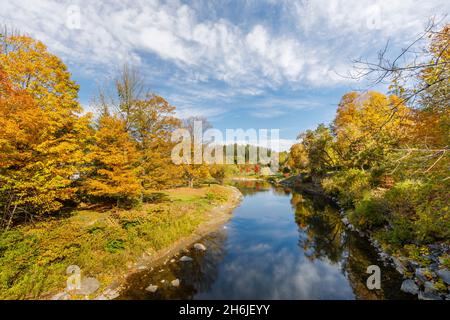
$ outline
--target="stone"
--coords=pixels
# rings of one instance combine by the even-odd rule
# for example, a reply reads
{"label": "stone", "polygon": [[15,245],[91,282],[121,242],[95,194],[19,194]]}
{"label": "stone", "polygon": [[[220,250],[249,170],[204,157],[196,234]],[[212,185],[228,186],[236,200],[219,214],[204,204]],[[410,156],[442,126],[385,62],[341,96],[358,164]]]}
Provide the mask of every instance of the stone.
{"label": "stone", "polygon": [[434,293],[439,294],[437,289],[435,288],[434,283],[430,282],[432,281],[428,281],[424,283],[424,292],[427,293]]}
{"label": "stone", "polygon": [[419,263],[415,262],[417,261],[411,260],[409,258],[408,263],[408,267],[411,271],[415,271],[416,269],[420,267]]}
{"label": "stone", "polygon": [[428,279],[425,275],[425,272],[428,270],[425,268],[417,268],[415,271],[415,275],[419,281],[420,280],[423,284],[424,283],[428,281]]}
{"label": "stone", "polygon": [[175,261],[175,259],[171,259],[170,262],[170,263],[174,263]]}
{"label": "stone", "polygon": [[441,269],[436,271],[436,273],[448,286],[450,283],[450,271],[447,269]]}
{"label": "stone", "polygon": [[345,226],[349,225],[349,221],[347,217],[343,217],[345,218],[342,218],[342,223],[343,221],[344,225],[347,225]]}
{"label": "stone", "polygon": [[116,290],[112,290],[111,292],[106,295],[109,300],[112,300],[118,297],[119,297],[120,293]]}
{"label": "stone", "polygon": [[80,289],[75,290],[74,294],[81,295],[89,295],[93,293],[98,290],[100,286],[100,282],[96,279],[92,277],[86,277],[81,280]]}
{"label": "stone", "polygon": [[403,292],[409,293],[414,295],[418,294],[419,290],[419,288],[413,280],[409,279],[408,279],[402,282],[401,289]]}
{"label": "stone", "polygon": [[68,293],[65,292],[61,292],[57,294],[52,297],[51,300],[69,300],[70,297]]}
{"label": "stone", "polygon": [[424,292],[420,291],[418,295],[419,300],[442,300],[442,297],[439,295],[435,293],[428,292]]}
{"label": "stone", "polygon": [[197,250],[204,251],[206,250],[206,248],[203,244],[199,243],[195,243],[197,244],[194,244],[194,248]]}
{"label": "stone", "polygon": [[118,289],[106,289],[101,295],[95,298],[95,300],[112,300],[120,296],[119,291]]}
{"label": "stone", "polygon": [[387,253],[383,251],[379,253],[379,257],[383,260],[385,261],[389,260],[390,257],[388,253],[387,255]]}
{"label": "stone", "polygon": [[392,261],[396,270],[401,274],[404,274],[407,270],[405,266],[400,259],[396,258],[397,257],[392,257]]}
{"label": "stone", "polygon": [[154,293],[158,290],[158,286],[154,285],[149,285],[151,286],[148,286],[145,290],[149,292]]}
{"label": "stone", "polygon": [[178,279],[174,279],[176,280],[171,281],[171,285],[174,287],[178,287],[180,284],[180,280]]}
{"label": "stone", "polygon": [[188,262],[193,261],[193,259],[187,256],[182,256],[180,259],[181,262]]}
{"label": "stone", "polygon": [[437,271],[439,267],[439,263],[433,263],[429,265],[430,270],[434,271],[435,272]]}

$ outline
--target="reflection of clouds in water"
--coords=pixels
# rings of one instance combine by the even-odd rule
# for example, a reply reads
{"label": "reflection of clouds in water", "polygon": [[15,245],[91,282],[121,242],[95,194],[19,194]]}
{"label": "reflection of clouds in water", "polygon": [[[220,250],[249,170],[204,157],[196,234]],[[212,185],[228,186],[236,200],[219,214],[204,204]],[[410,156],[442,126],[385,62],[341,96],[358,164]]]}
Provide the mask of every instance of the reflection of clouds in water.
{"label": "reflection of clouds in water", "polygon": [[346,278],[338,265],[332,265],[325,261],[318,260],[311,262],[288,249],[284,249],[274,252],[272,247],[267,244],[251,245],[245,254],[224,263],[219,278],[206,296],[201,294],[197,298],[206,297],[212,299],[228,298],[253,299],[348,299],[354,296]]}
{"label": "reflection of clouds in water", "polygon": [[246,205],[237,210],[229,228],[229,236],[226,246],[229,253],[225,258],[220,267],[219,277],[208,293],[200,294],[195,297],[217,299],[223,298],[262,299],[347,299],[354,296],[346,278],[342,273],[340,264],[331,264],[327,259],[317,260],[312,262],[306,258],[297,244],[300,237],[306,236],[298,230],[289,200],[272,193],[263,193],[246,200]]}
{"label": "reflection of clouds in water", "polygon": [[[290,197],[271,192],[259,192],[250,197],[246,196],[241,206],[235,210],[232,220],[223,228],[199,241],[207,246],[205,253],[194,250],[180,254],[190,256],[195,260],[190,263],[177,262],[163,267],[166,271],[161,273],[156,270],[152,274],[135,276],[127,297],[150,299],[158,298],[173,299],[354,299],[356,294],[361,298],[372,298],[373,294],[367,291],[365,284],[366,275],[366,265],[376,261],[376,251],[374,259],[369,259],[366,252],[367,248],[360,239],[351,237],[346,240],[338,235],[341,229],[336,229],[335,217],[339,223],[339,217],[333,208],[319,208],[309,205],[305,196],[301,203],[302,211],[296,212],[296,207],[292,207]],[[156,294],[150,295],[144,288],[151,283],[158,283],[162,279],[170,280],[175,278],[181,279],[181,286],[176,288],[160,286]],[[298,225],[299,218],[303,218],[302,223]]]}
{"label": "reflection of clouds in water", "polygon": [[247,248],[246,251],[249,252],[253,253],[270,250],[271,248],[272,247],[268,244],[264,243],[259,243]]}

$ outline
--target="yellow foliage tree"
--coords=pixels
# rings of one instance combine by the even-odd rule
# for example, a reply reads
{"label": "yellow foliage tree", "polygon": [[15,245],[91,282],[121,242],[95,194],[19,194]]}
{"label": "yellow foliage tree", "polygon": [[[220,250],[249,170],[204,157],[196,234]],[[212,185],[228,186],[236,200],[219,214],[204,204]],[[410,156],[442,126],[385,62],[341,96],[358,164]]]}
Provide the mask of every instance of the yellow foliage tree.
{"label": "yellow foliage tree", "polygon": [[105,199],[114,200],[118,205],[127,204],[140,200],[142,193],[142,186],[139,177],[139,161],[141,156],[137,149],[136,143],[130,136],[126,130],[126,123],[116,116],[111,116],[108,112],[104,112],[99,119],[99,125],[92,143],[89,147],[89,151],[87,158],[91,166],[89,174],[84,183],[85,190],[88,195]]}
{"label": "yellow foliage tree", "polygon": [[302,143],[298,143],[293,145],[290,149],[289,157],[288,158],[287,163],[290,168],[295,171],[302,171],[307,169],[309,164],[308,154],[306,149],[304,145]]}
{"label": "yellow foliage tree", "polygon": [[355,167],[365,169],[381,164],[386,158],[388,154],[393,152],[393,149],[398,147],[401,141],[407,138],[412,125],[411,118],[411,110],[402,103],[402,100],[394,95],[388,97],[381,93],[372,91],[362,94],[351,92],[344,95],[338,107],[333,129],[336,139],[336,149],[340,157],[341,165],[348,168]]}
{"label": "yellow foliage tree", "polygon": [[180,168],[174,165],[171,159],[171,154],[174,144],[171,140],[171,133],[180,125],[180,121],[174,117],[175,108],[168,103],[165,99],[157,95],[150,95],[145,99],[135,101],[133,110],[130,121],[130,128],[137,142],[142,155],[140,163],[141,169],[141,176],[143,187],[147,190],[152,190],[175,186],[180,183]]}
{"label": "yellow foliage tree", "polygon": [[66,201],[73,199],[77,189],[77,182],[82,173],[85,147],[91,133],[90,124],[90,114],[80,117],[78,114],[82,109],[77,100],[78,87],[70,78],[70,74],[62,61],[48,52],[43,44],[25,36],[4,37],[0,47],[0,61],[2,69],[2,98],[0,102],[0,121],[4,124],[0,130],[1,150],[2,157],[1,178],[2,206],[6,215],[10,217],[20,212],[22,217],[30,218],[34,215],[56,211],[61,208]]}

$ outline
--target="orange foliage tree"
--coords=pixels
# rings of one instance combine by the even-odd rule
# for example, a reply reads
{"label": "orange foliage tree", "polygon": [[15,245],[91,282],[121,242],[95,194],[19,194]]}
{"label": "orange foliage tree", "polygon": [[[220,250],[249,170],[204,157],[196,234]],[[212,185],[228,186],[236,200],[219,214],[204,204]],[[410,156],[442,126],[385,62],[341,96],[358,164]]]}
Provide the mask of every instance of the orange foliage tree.
{"label": "orange foliage tree", "polygon": [[139,169],[138,164],[141,156],[137,149],[136,143],[130,136],[126,130],[126,125],[124,121],[115,116],[110,115],[106,110],[99,118],[99,124],[92,143],[89,147],[89,152],[87,158],[90,164],[90,172],[84,183],[85,189],[89,195],[116,201],[117,205],[130,204],[135,201],[139,200],[142,193],[142,186],[139,177]]}
{"label": "orange foliage tree", "polygon": [[78,180],[83,170],[85,147],[91,134],[90,115],[78,116],[82,109],[77,100],[78,86],[71,80],[70,75],[62,61],[47,51],[42,43],[25,36],[3,37],[0,47],[0,60],[2,71],[1,81],[0,120],[2,124],[0,129],[1,177],[1,207],[7,220],[2,222],[9,225],[15,214],[21,213],[19,217],[31,218],[36,214],[53,212],[61,208],[64,202],[73,199],[77,189]]}

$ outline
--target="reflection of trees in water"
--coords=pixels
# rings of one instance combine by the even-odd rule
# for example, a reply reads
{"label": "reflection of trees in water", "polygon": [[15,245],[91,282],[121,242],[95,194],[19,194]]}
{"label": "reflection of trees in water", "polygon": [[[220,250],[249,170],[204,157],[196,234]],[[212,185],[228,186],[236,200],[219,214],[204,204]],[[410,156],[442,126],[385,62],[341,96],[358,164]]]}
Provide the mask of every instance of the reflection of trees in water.
{"label": "reflection of trees in water", "polygon": [[292,192],[291,191],[289,188],[277,187],[273,187],[273,192],[275,195],[279,195],[284,196],[288,195]]}
{"label": "reflection of trees in water", "polygon": [[[198,293],[210,290],[218,275],[218,266],[225,256],[224,245],[227,235],[226,231],[222,229],[200,240],[208,248],[205,252],[192,249],[181,253],[174,258],[176,262],[159,266],[152,271],[144,271],[130,276],[127,282],[127,285],[120,298],[123,299],[167,299],[171,300],[182,299],[191,299]],[[151,284],[158,285],[158,290],[154,293],[150,293],[144,290]],[[184,255],[194,258],[192,262],[180,262],[179,259]],[[181,283],[179,287],[172,287],[171,280],[180,279]],[[165,279],[165,283],[160,282]]]}
{"label": "reflection of trees in water", "polygon": [[190,255],[194,260],[193,262],[188,264],[179,270],[179,278],[184,279],[183,290],[190,292],[189,296],[180,297],[186,299],[191,299],[198,293],[208,291],[210,290],[213,284],[218,277],[218,266],[225,256],[224,244],[226,240],[227,234],[223,229],[210,235],[202,240],[207,248],[207,252],[200,252],[195,250],[191,250]]}
{"label": "reflection of trees in water", "polygon": [[[300,235],[299,245],[304,249],[306,255],[311,260],[327,258],[332,263],[342,263],[342,271],[347,275],[354,292],[358,299],[405,299],[410,298],[399,290],[402,280],[400,275],[391,267],[386,267],[378,260],[378,256],[375,250],[366,239],[353,232],[347,232],[338,213],[337,209],[319,197],[313,198],[297,193],[293,193],[291,202],[295,211],[296,221],[299,227]],[[369,290],[366,284],[367,278],[371,275],[366,273],[367,267],[371,265],[378,265],[381,269],[381,290]]]}
{"label": "reflection of trees in water", "polygon": [[345,229],[343,224],[337,213],[336,209],[327,203],[315,201],[295,192],[292,196],[291,202],[295,210],[296,221],[300,229],[301,236],[298,244],[303,248],[307,257],[311,260],[327,258],[333,263],[340,262],[345,246]]}
{"label": "reflection of trees in water", "polygon": [[[343,268],[347,273],[354,292],[358,299],[370,300],[379,299],[411,299],[414,297],[399,290],[403,280],[399,273],[392,266],[384,266],[382,261],[380,261],[376,252],[371,246],[367,239],[363,239],[354,233],[350,233],[347,242],[348,258],[344,261]],[[381,270],[381,290],[368,290],[366,283],[367,279],[370,275],[366,273],[367,267],[371,265],[378,265]]]}
{"label": "reflection of trees in water", "polygon": [[262,191],[269,191],[271,188],[271,184],[265,181],[255,180],[238,180],[240,181],[234,180],[236,181],[231,181],[230,184],[238,188],[244,196],[254,195],[255,194]]}

